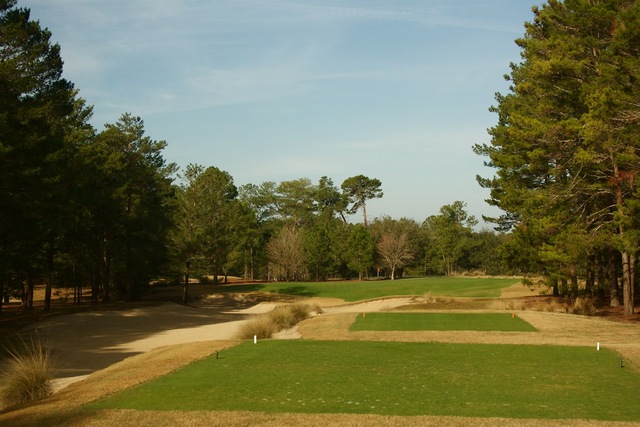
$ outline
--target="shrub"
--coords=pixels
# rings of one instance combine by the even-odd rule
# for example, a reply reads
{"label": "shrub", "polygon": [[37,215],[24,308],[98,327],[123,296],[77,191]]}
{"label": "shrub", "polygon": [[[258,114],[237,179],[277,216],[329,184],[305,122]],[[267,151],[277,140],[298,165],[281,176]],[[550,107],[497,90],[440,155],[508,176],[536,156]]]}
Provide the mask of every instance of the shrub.
{"label": "shrub", "polygon": [[8,359],[4,365],[4,369],[0,374],[0,399],[5,407],[45,397],[52,393],[51,381],[54,373],[54,361],[51,346],[32,337],[28,342],[21,339],[17,344],[5,349]]}

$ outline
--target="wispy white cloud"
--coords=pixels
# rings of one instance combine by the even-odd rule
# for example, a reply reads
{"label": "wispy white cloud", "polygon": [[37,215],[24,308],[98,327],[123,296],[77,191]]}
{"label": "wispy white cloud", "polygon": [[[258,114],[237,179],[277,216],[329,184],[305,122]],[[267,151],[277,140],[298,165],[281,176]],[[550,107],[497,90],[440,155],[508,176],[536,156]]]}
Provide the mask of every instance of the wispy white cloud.
{"label": "wispy white cloud", "polygon": [[[235,0],[231,2],[213,2],[202,0],[113,0],[104,3],[90,0],[27,0],[34,11],[46,13],[46,19],[62,31],[54,33],[54,38],[61,37],[67,73],[87,95],[97,96],[94,103],[138,111],[142,114],[174,110],[181,111],[255,102],[271,98],[283,99],[298,94],[307,94],[314,82],[336,80],[360,82],[373,81],[438,79],[444,73],[471,73],[470,67],[450,69],[446,62],[432,62],[428,65],[404,64],[375,57],[367,59],[364,51],[348,51],[342,31],[354,22],[404,22],[422,25],[485,29],[493,26],[478,18],[464,18],[451,14],[453,8],[438,1],[405,2],[403,6],[385,1],[355,3],[342,1],[326,2],[306,1]],[[94,82],[110,83],[124,89],[100,93],[92,89]],[[145,81],[154,81],[153,86],[146,88]]]}
{"label": "wispy white cloud", "polygon": [[[19,0],[19,5],[31,8],[33,17],[52,30],[54,40],[61,43],[66,77],[73,81],[90,104],[94,104],[97,128],[127,111],[143,117],[153,138],[169,140],[169,151],[183,164],[194,161],[219,166],[231,172],[239,183],[307,177],[314,179],[327,175],[338,181],[359,173],[382,178],[386,196],[380,212],[394,215],[394,209],[411,207],[426,215],[430,209],[457,199],[482,201],[473,178],[475,162],[482,168],[482,161],[471,152],[471,144],[487,140],[485,118],[494,92],[502,90],[502,75],[508,71],[508,62],[518,58],[512,41],[522,33],[523,16],[528,19],[529,6],[514,0],[114,0]],[[464,169],[463,173],[446,167],[452,155]],[[468,188],[470,195],[450,193]]]}
{"label": "wispy white cloud", "polygon": [[496,12],[481,2],[471,5],[467,2],[443,2],[439,0],[424,0],[409,2],[404,2],[401,6],[396,2],[364,2],[364,6],[359,7],[353,6],[354,2],[348,1],[339,1],[332,4],[312,2],[292,2],[264,0],[247,0],[247,2],[265,10],[277,11],[281,17],[289,17],[289,19],[308,20],[326,22],[332,20],[367,20],[409,22],[422,24],[430,26],[462,28],[504,32],[520,31],[520,27],[497,20],[488,20],[485,13],[482,17],[477,16],[477,12],[487,10],[491,13]]}

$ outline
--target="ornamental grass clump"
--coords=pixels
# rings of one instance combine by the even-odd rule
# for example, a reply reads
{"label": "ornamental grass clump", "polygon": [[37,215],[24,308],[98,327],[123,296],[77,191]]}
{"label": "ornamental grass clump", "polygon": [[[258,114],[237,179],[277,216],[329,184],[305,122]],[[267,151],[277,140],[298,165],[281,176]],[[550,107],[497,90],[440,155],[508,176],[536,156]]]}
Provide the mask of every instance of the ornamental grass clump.
{"label": "ornamental grass clump", "polygon": [[238,339],[249,339],[255,337],[259,339],[267,339],[277,332],[276,326],[272,319],[265,315],[254,315],[245,323],[241,326],[237,334]]}
{"label": "ornamental grass clump", "polygon": [[582,297],[578,297],[575,301],[572,308],[572,313],[578,315],[583,315],[590,316],[594,315],[597,311],[592,299]]}
{"label": "ornamental grass clump", "polygon": [[293,303],[295,304],[279,306],[270,312],[265,314],[255,316],[243,325],[240,329],[237,336],[241,339],[250,339],[254,337],[261,339],[267,339],[272,337],[276,333],[283,330],[290,329],[298,323],[310,317],[312,312],[318,313],[322,312],[321,308],[317,305],[313,307],[306,304],[298,303]]}
{"label": "ornamental grass clump", "polygon": [[502,299],[498,300],[495,300],[490,303],[488,308],[494,310],[501,310],[512,311],[516,310],[523,311],[527,309],[526,301],[519,299]]}
{"label": "ornamental grass clump", "polygon": [[5,407],[43,398],[53,393],[51,382],[54,372],[54,360],[51,346],[34,337],[27,341],[21,339],[14,345],[5,348],[6,358],[3,369],[0,373],[0,402]]}
{"label": "ornamental grass clump", "polygon": [[319,305],[315,304],[312,306],[307,304],[297,303],[293,304],[289,306],[293,322],[292,326],[310,317],[313,313],[318,314],[322,313],[322,309]]}

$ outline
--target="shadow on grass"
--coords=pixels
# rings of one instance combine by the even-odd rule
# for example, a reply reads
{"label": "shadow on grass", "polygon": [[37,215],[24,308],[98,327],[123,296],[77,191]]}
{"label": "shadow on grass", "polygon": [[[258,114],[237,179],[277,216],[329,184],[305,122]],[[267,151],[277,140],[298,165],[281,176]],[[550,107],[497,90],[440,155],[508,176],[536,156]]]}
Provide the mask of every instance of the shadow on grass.
{"label": "shadow on grass", "polygon": [[263,284],[257,283],[250,284],[237,284],[217,286],[213,287],[212,291],[219,293],[243,293],[256,292],[263,291],[267,287]]}
{"label": "shadow on grass", "polygon": [[314,297],[319,295],[319,293],[311,291],[309,288],[302,286],[288,286],[290,287],[281,288],[274,291],[279,294],[288,295],[308,297]]}
{"label": "shadow on grass", "polygon": [[244,284],[238,284],[226,285],[218,287],[214,287],[213,291],[217,293],[239,293],[262,292],[275,293],[273,294],[307,297],[314,297],[319,295],[320,293],[304,285],[296,285],[287,286],[283,283],[281,288],[277,282],[268,285],[260,283]]}

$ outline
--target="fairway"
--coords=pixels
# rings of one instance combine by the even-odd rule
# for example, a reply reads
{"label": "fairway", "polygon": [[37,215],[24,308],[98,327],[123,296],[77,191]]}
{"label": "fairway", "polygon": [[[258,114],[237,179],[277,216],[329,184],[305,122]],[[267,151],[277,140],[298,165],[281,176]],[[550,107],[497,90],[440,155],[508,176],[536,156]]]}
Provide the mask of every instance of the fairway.
{"label": "fairway", "polygon": [[515,332],[537,332],[536,328],[520,318],[509,313],[369,313],[365,315],[359,315],[351,328],[352,331],[492,331]]}
{"label": "fairway", "polygon": [[436,296],[459,297],[492,298],[499,297],[503,289],[518,283],[521,279],[488,278],[439,277],[425,277],[394,280],[352,281],[302,282],[281,282],[245,285],[234,285],[217,288],[218,292],[249,292],[258,291],[306,297],[315,297],[338,298],[350,302],[390,296],[419,295],[430,294]]}
{"label": "fairway", "polygon": [[640,375],[633,370],[619,367],[617,353],[605,349],[601,351],[584,347],[424,343],[305,341],[266,341],[243,344],[191,365],[175,373],[149,382],[106,399],[87,405],[88,409],[113,409],[203,411],[250,411],[308,413],[344,413],[396,415],[433,415],[483,417],[585,419],[640,421],[640,408],[635,399],[640,393]]}

